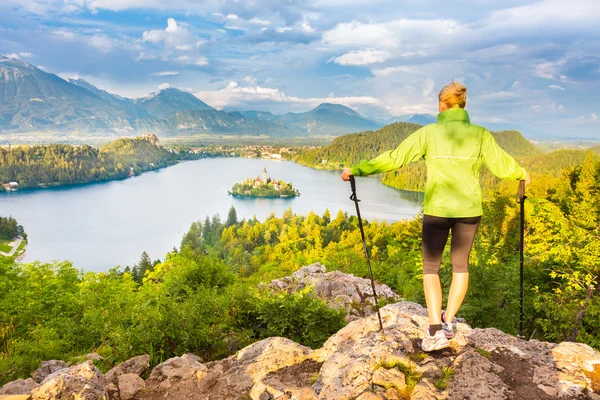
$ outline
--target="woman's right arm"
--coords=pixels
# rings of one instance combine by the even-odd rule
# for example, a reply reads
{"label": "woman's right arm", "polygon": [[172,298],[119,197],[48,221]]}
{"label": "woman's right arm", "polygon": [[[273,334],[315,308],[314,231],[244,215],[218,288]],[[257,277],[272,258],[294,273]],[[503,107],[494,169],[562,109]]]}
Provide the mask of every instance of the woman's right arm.
{"label": "woman's right arm", "polygon": [[502,179],[515,180],[525,180],[529,177],[524,168],[519,165],[516,160],[502,149],[488,130],[486,129],[483,134],[481,153],[483,162],[490,171],[496,176]]}
{"label": "woman's right arm", "polygon": [[369,161],[363,160],[357,165],[350,169],[350,174],[356,176],[366,176],[379,173],[388,172],[402,167],[411,162],[417,161],[426,154],[426,137],[427,127],[422,127],[407,138],[394,150],[387,151],[375,158]]}

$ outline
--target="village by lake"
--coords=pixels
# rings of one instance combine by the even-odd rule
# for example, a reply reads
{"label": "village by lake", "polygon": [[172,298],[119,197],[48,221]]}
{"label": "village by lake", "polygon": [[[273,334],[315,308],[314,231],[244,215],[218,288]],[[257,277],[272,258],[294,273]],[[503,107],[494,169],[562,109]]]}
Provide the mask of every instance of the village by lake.
{"label": "village by lake", "polygon": [[[312,211],[321,215],[327,208],[333,216],[339,209],[353,216],[355,206],[349,199],[351,186],[340,179],[338,172],[315,170],[287,161],[238,158],[216,158],[187,162],[123,180],[92,184],[36,190],[22,190],[0,194],[0,207],[5,215],[15,217],[29,235],[25,262],[63,260],[72,261],[76,267],[85,270],[102,271],[117,266],[134,265],[144,250],[154,259],[161,258],[175,246],[179,246],[182,237],[193,222],[218,213],[224,218],[232,204],[236,209],[238,217],[265,219],[272,213],[281,216],[284,210],[291,207],[294,213],[305,214]],[[362,178],[357,181],[362,215],[364,219],[394,221],[413,217],[421,208],[421,200],[417,194],[399,191],[385,186],[375,179]],[[288,198],[261,198],[235,197],[228,194],[234,184],[250,177],[262,177],[266,168],[268,175],[292,184],[302,195]]]}

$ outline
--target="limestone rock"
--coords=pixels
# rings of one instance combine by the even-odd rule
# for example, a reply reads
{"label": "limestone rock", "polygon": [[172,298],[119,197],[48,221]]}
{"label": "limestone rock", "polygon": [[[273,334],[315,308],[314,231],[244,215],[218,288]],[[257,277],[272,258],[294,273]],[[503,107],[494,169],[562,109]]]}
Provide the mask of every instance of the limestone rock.
{"label": "limestone rock", "polygon": [[[302,267],[290,276],[272,281],[269,286],[272,290],[288,292],[289,293],[301,290],[309,286],[313,286],[317,296],[322,299],[332,308],[343,308],[346,312],[348,321],[352,321],[362,317],[372,315],[374,311],[374,299],[370,280],[337,271],[326,273],[325,267],[319,263],[308,266]],[[400,297],[388,285],[376,284],[376,291],[379,300],[387,300],[396,301]]]}
{"label": "limestone rock", "polygon": [[131,359],[119,364],[110,370],[105,374],[105,378],[110,382],[116,384],[120,375],[133,373],[134,374],[140,375],[146,371],[149,367],[149,362],[150,358],[149,355],[142,355]]}
{"label": "limestone rock", "polygon": [[[411,400],[442,400],[448,398],[447,392],[439,393],[433,384],[427,379],[422,379],[413,389],[411,396]],[[476,398],[474,397],[471,399],[476,400]]]}
{"label": "limestone rock", "polygon": [[456,373],[454,379],[448,384],[449,400],[455,399],[460,400],[468,399],[489,400],[509,399],[510,389],[502,380],[498,375],[504,369],[474,351],[470,350],[457,357],[455,363]]}
{"label": "limestone rock", "polygon": [[45,378],[51,374],[67,367],[67,363],[61,360],[50,360],[48,361],[43,361],[38,369],[34,371],[31,375],[34,381],[38,383],[42,382]]}
{"label": "limestone rock", "polygon": [[365,392],[356,398],[356,400],[385,400],[385,398],[380,395],[370,392]]}
{"label": "limestone rock", "polygon": [[19,379],[15,381],[6,384],[0,388],[0,396],[5,395],[25,395],[29,393],[40,385],[31,378],[26,379]]}
{"label": "limestone rock", "polygon": [[381,367],[374,372],[372,380],[373,384],[380,386],[386,389],[395,388],[398,390],[403,390],[406,386],[405,375],[401,372],[394,368],[388,369]]}
{"label": "limestone rock", "polygon": [[589,346],[585,344],[569,342],[563,342],[552,348],[551,352],[557,371],[558,388],[559,395],[565,395],[572,396],[582,394],[585,388],[593,389],[593,382],[586,372],[593,373],[596,367],[600,367],[600,354]]}
{"label": "limestone rock", "polygon": [[118,387],[120,396],[120,400],[133,400],[138,393],[146,387],[145,382],[138,374],[134,373],[126,373],[118,376]]}
{"label": "limestone rock", "polygon": [[105,400],[109,397],[105,389],[105,387],[109,384],[90,360],[84,363],[60,370],[46,377],[40,386],[32,391],[32,400],[46,400],[50,399],[57,400],[66,399]]}
{"label": "limestone rock", "polygon": [[198,362],[194,356],[186,354],[180,357],[174,357],[158,365],[152,370],[151,374],[146,383],[148,387],[154,387],[156,390],[165,391],[177,385],[180,381],[192,379],[197,381],[206,375],[207,369],[204,365]]}

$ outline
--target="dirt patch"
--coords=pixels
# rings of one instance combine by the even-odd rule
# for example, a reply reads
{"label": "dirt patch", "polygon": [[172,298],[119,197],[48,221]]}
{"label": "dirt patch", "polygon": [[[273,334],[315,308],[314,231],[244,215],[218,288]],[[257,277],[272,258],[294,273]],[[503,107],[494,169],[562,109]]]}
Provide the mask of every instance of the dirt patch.
{"label": "dirt patch", "polygon": [[[533,383],[534,369],[530,361],[521,358],[517,355],[508,351],[495,351],[491,353],[490,361],[504,368],[504,372],[497,374],[512,390],[512,394],[511,399],[518,400],[548,400],[556,398],[547,394]],[[581,399],[582,397],[565,398],[565,400],[572,400]]]}
{"label": "dirt patch", "polygon": [[285,387],[292,387],[301,388],[310,387],[315,382],[322,365],[323,364],[313,360],[305,360],[302,363],[282,368],[276,371],[270,373],[262,380],[266,384],[271,385],[276,387],[282,385]]}
{"label": "dirt patch", "polygon": [[590,371],[583,370],[584,374],[591,380],[592,390],[596,393],[600,393],[600,364],[595,364],[594,367],[594,371],[592,372],[588,372]]}

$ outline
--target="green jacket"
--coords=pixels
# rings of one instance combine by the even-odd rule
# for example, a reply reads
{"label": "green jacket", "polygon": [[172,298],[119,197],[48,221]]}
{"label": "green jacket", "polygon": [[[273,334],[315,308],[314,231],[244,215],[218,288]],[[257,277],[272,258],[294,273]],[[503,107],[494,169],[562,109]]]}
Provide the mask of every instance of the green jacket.
{"label": "green jacket", "polygon": [[509,155],[500,147],[487,129],[471,124],[467,111],[460,108],[452,108],[438,114],[438,123],[424,126],[406,139],[394,150],[388,151],[369,161],[364,160],[350,170],[353,176],[364,176],[391,171],[402,167],[409,163],[425,158],[427,169],[427,180],[425,188],[424,214],[442,217],[472,217],[482,215],[482,197],[479,176],[482,163],[486,165],[493,174],[502,179],[523,180],[526,174],[525,170]]}

